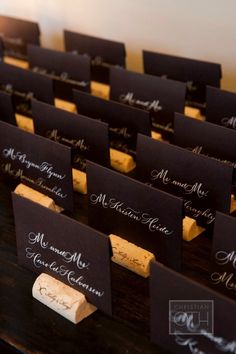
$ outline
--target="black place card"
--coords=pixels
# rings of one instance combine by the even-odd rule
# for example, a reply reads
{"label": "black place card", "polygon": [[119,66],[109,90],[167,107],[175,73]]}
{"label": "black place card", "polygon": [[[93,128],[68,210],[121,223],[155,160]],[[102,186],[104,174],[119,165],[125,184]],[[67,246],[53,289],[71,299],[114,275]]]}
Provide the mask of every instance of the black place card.
{"label": "black place card", "polygon": [[89,159],[103,165],[108,166],[110,165],[110,157],[108,133],[108,124],[80,115],[56,108],[52,106],[38,101],[32,100],[32,109],[35,131],[36,133],[59,143],[61,143],[71,147],[72,155],[72,162],[73,166],[83,171],[86,169],[86,160]]}
{"label": "black place card", "polygon": [[204,227],[211,225],[215,219],[215,211],[217,210],[228,213],[230,209],[231,192],[233,175],[233,167],[202,155],[197,155],[192,152],[174,145],[158,141],[142,135],[138,135],[137,150],[137,173],[138,179],[155,187],[180,197],[184,198],[184,206],[186,215],[196,219],[198,224]]}
{"label": "black place card", "polygon": [[236,312],[236,302],[176,272],[156,262],[151,263],[150,291],[151,303],[151,341],[173,353],[186,354],[206,354],[235,353],[236,347],[236,333],[234,323]]}
{"label": "black place card", "polygon": [[207,100],[206,117],[207,121],[229,128],[236,130],[236,93],[223,90],[212,87],[207,87]]}
{"label": "black place card", "polygon": [[4,122],[0,121],[0,172],[7,177],[11,177],[15,180],[25,184],[52,198],[56,204],[73,212],[73,190],[72,181],[71,158],[71,149],[67,147],[34,134],[28,133],[18,128]]}
{"label": "black place card", "polygon": [[77,107],[78,113],[106,122],[109,126],[109,134],[110,146],[115,149],[122,151],[136,157],[136,150],[137,134],[140,133],[150,136],[151,134],[151,124],[148,112],[143,110],[121,104],[115,101],[107,100],[102,99],[76,90],[74,90],[74,101]]}
{"label": "black place card", "polygon": [[89,225],[107,234],[114,234],[123,238],[155,254],[158,260],[171,267],[180,270],[181,264],[183,203],[182,200],[166,193],[152,188],[130,178],[108,169],[88,161],[87,166],[87,177],[89,204]]}
{"label": "black place card", "polygon": [[236,228],[236,218],[217,212],[216,215],[216,219],[214,227],[213,239],[212,254],[211,273],[210,275],[211,283],[219,290],[236,300],[236,242],[235,238]]}
{"label": "black place card", "polygon": [[236,174],[235,170],[236,166],[236,131],[231,130],[211,123],[189,118],[181,114],[175,113],[174,130],[174,144],[190,150],[197,154],[201,154],[212,158],[233,166],[234,172],[233,183],[236,184]]}
{"label": "black place card", "polygon": [[15,113],[14,111],[12,95],[8,93],[1,91],[0,92],[0,120],[4,121],[11,124],[16,125]]}
{"label": "black place card", "polygon": [[110,40],[74,32],[66,30],[64,30],[64,39],[65,47],[66,51],[70,51],[75,52],[79,54],[85,54],[91,57],[91,66],[92,80],[109,84],[109,68],[113,66],[117,66],[126,67],[126,52],[124,43]]}
{"label": "black place card", "polygon": [[183,114],[185,102],[186,84],[171,80],[164,80],[155,76],[128,71],[120,68],[110,68],[110,86],[111,84],[110,98],[121,103],[126,104],[149,111],[151,116],[153,129],[162,133],[165,138],[170,139],[173,133],[173,128],[174,112],[179,112]]}
{"label": "black place card", "polygon": [[216,63],[181,57],[144,50],[143,55],[144,69],[145,73],[184,82],[187,84],[187,104],[199,108],[205,108],[206,96],[206,86],[209,85],[217,87],[220,87],[220,80],[222,75],[221,70],[221,65]]}
{"label": "black place card", "polygon": [[84,294],[89,302],[108,314],[112,313],[111,294],[110,263],[110,244],[107,236],[79,222],[61,214],[56,213],[33,202],[12,193],[16,233],[18,262],[21,265],[38,274],[43,272],[48,274],[61,281]]}
{"label": "black place card", "polygon": [[0,62],[0,89],[8,93],[12,94],[15,108],[16,112],[31,117],[31,99],[33,98],[50,104],[54,104],[53,83],[52,79],[43,75],[11,65]]}
{"label": "black place card", "polygon": [[4,51],[3,42],[0,36],[0,61],[3,60],[4,55]]}
{"label": "black place card", "polygon": [[83,90],[81,91],[90,92],[90,60],[87,56],[64,52],[48,49],[33,45],[28,45],[27,51],[28,55],[28,59],[30,67],[34,72],[38,72],[42,74],[47,75],[53,79],[55,96],[68,101],[73,101],[72,89]]}
{"label": "black place card", "polygon": [[27,59],[27,50],[26,48],[28,43],[34,44],[36,45],[40,45],[40,32],[38,23],[30,21],[12,17],[4,16],[0,15],[0,36],[4,44],[4,50],[6,55],[22,59]]}

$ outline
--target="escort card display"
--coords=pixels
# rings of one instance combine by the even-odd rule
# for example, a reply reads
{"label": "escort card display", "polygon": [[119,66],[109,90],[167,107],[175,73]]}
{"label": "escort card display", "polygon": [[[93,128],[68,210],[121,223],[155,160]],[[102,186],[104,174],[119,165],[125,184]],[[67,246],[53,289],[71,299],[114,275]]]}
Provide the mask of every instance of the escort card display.
{"label": "escort card display", "polygon": [[126,54],[125,47],[124,43],[118,42],[96,37],[91,36],[66,30],[64,30],[64,39],[65,47],[66,51],[73,52],[80,54],[87,54],[91,59],[91,66],[92,80],[109,84],[109,68],[113,66],[117,66],[126,67]]}
{"label": "escort card display", "polygon": [[27,49],[29,63],[31,70],[47,75],[53,79],[55,96],[68,101],[73,101],[72,89],[76,89],[88,92],[90,92],[90,60],[87,56],[73,54],[71,53],[47,49],[37,46],[29,45]]}
{"label": "escort card display", "polygon": [[191,151],[166,143],[157,141],[143,135],[138,135],[137,150],[137,176],[141,181],[184,199],[184,206],[186,215],[195,219],[199,225],[205,227],[213,224],[215,217],[215,211],[218,210],[228,214],[230,207],[231,193],[233,173],[233,167],[207,157],[195,154]]}
{"label": "escort card display", "polygon": [[235,240],[236,224],[236,218],[217,212],[216,215],[216,219],[214,227],[213,241],[212,254],[212,259],[211,272],[210,276],[211,282],[216,288],[216,289],[221,291],[235,300],[236,296],[236,244]]}
{"label": "escort card display", "polygon": [[110,68],[110,86],[111,84],[110,98],[121,103],[149,111],[151,116],[153,129],[160,132],[165,137],[169,139],[172,137],[173,131],[174,112],[178,112],[183,113],[185,104],[186,84],[171,80],[164,80],[158,77],[150,75],[137,73],[118,68]]}
{"label": "escort card display", "polygon": [[84,172],[86,168],[86,158],[106,166],[110,165],[109,145],[108,134],[108,125],[90,118],[62,110],[41,102],[33,100],[32,103],[32,108],[35,130],[36,133],[52,140],[69,146],[72,150],[72,165]]}
{"label": "escort card display", "polygon": [[16,125],[15,113],[14,111],[12,95],[8,93],[1,91],[0,92],[0,120],[4,121],[11,124]]}
{"label": "escort card display", "polygon": [[33,98],[50,104],[54,104],[53,84],[52,79],[43,75],[27,70],[19,68],[18,67],[3,63],[0,62],[0,89],[8,93],[12,94],[15,108],[16,112],[31,117],[31,99]]}
{"label": "escort card display", "polygon": [[0,159],[1,173],[8,177],[27,185],[52,198],[56,204],[73,212],[73,191],[72,182],[71,159],[71,150],[70,148],[33,134],[22,131],[18,128],[4,122],[0,121]]}
{"label": "escort card display", "polygon": [[27,55],[27,51],[26,48],[28,43],[34,44],[36,45],[40,45],[40,32],[38,23],[11,17],[0,15],[0,36],[4,44],[4,51],[6,55],[22,59],[26,59]]}
{"label": "escort card display", "polygon": [[[211,123],[199,121],[199,120],[188,118],[181,114],[175,113],[174,132],[174,143],[177,145],[190,150],[197,154],[208,156],[214,159],[218,160],[231,166],[235,169],[236,165],[236,131],[231,130]],[[233,183],[236,184],[236,174],[234,173]]]}
{"label": "escort card display", "polygon": [[207,121],[232,129],[236,129],[236,93],[218,89],[213,87],[207,87],[207,102],[206,117]]}
{"label": "escort card display", "polygon": [[74,101],[76,104],[78,113],[103,121],[109,125],[109,134],[110,146],[113,148],[129,154],[135,157],[136,155],[136,150],[137,134],[140,133],[150,136],[151,134],[151,124],[148,112],[140,109],[138,109],[121,104],[115,101],[107,100],[102,99],[76,90],[74,90]]}
{"label": "escort card display", "polygon": [[89,225],[107,234],[114,234],[136,245],[153,253],[157,259],[171,267],[180,270],[181,263],[183,203],[181,199],[145,185],[128,177],[88,161],[87,166],[87,175],[89,206]]}
{"label": "escort card display", "polygon": [[186,354],[206,354],[235,353],[236,345],[236,336],[234,322],[236,314],[236,303],[230,299],[181,275],[154,261],[151,265],[150,290],[151,304],[151,340],[160,346],[173,353]]}
{"label": "escort card display", "polygon": [[[61,214],[56,213],[31,201],[13,193],[13,204],[16,232],[18,262],[21,265],[38,274],[45,273],[50,275],[82,293],[86,296],[87,300],[108,314],[112,313],[110,274],[110,245],[108,237],[93,229]],[[41,291],[46,292],[48,288],[42,288]],[[51,301],[56,300],[52,297]]]}
{"label": "escort card display", "polygon": [[143,55],[144,71],[145,73],[184,82],[187,84],[187,93],[186,98],[187,100],[186,104],[198,108],[205,108],[206,96],[206,86],[209,85],[217,87],[220,87],[221,71],[221,66],[220,64],[197,60],[159,53],[144,50]]}

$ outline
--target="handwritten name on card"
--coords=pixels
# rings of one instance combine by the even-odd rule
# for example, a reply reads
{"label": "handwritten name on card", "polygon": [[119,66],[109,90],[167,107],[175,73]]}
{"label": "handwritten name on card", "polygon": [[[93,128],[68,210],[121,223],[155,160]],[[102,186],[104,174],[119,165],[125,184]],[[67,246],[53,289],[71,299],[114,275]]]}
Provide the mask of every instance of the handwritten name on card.
{"label": "handwritten name on card", "polygon": [[232,129],[236,130],[236,93],[208,86],[207,89],[207,99],[206,120],[213,123]]}
{"label": "handwritten name on card", "polygon": [[123,215],[144,225],[147,225],[148,229],[152,232],[159,231],[165,235],[169,236],[173,234],[173,230],[168,229],[167,226],[161,224],[159,217],[153,217],[149,214],[139,210],[135,210],[127,205],[122,201],[117,200],[114,198],[110,198],[105,194],[100,193],[99,195],[93,194],[90,197],[90,201],[93,206],[99,204],[105,209],[109,208]]}
{"label": "handwritten name on card", "polygon": [[92,80],[109,84],[109,71],[110,67],[115,66],[126,67],[126,52],[124,43],[97,37],[87,35],[66,30],[64,30],[64,35],[65,49],[70,52],[77,53],[89,56],[91,59],[91,68]]}
{"label": "handwritten name on card", "polygon": [[140,133],[150,136],[151,134],[151,123],[148,111],[146,111],[125,105],[119,103],[115,101],[102,99],[85,93],[80,91],[74,90],[74,100],[76,104],[78,113],[104,122],[109,125],[109,136],[110,146],[115,149],[120,150],[133,156],[134,158],[136,155],[137,134]]}
{"label": "handwritten name on card", "polygon": [[48,49],[32,45],[28,45],[27,52],[28,50],[28,59],[30,67],[34,72],[37,72],[50,77],[53,79],[55,96],[69,101],[73,101],[72,88],[89,92],[90,92],[90,59],[86,56],[73,54],[73,53],[64,52]]}
{"label": "handwritten name on card", "polygon": [[[227,129],[218,125],[207,122],[198,121],[198,120],[189,118],[181,114],[176,113],[175,115],[174,128],[175,126],[174,139],[174,143],[177,145],[187,149],[197,154],[206,156],[231,166],[236,167],[236,158],[235,154],[236,144],[236,132],[230,129]],[[236,177],[233,175],[233,183],[236,184]]]}
{"label": "handwritten name on card", "polygon": [[12,193],[16,231],[18,260],[21,265],[37,273],[44,272],[73,287],[84,294],[90,302],[109,314],[111,314],[110,264],[110,246],[108,237],[80,223],[61,214],[55,213],[50,210]]}
{"label": "handwritten name on card", "polygon": [[221,291],[228,296],[233,297],[231,298],[236,299],[236,245],[235,241],[236,219],[233,217],[228,216],[218,212],[216,214],[216,221],[214,226],[213,241],[211,264],[211,270],[210,279],[211,283],[217,287]]}
{"label": "handwritten name on card", "polygon": [[31,99],[33,98],[50,104],[54,104],[53,83],[52,79],[43,75],[11,65],[0,62],[0,85],[4,91],[11,94],[13,98],[14,105],[16,112],[26,115],[31,117]]}
{"label": "handwritten name on card", "polygon": [[216,87],[220,87],[221,69],[221,64],[214,63],[171,55],[143,50],[143,54],[144,70],[146,74],[155,75],[167,79],[167,78],[183,82],[185,82],[187,87],[187,92],[186,96],[187,100],[187,104],[200,108],[204,108],[206,100],[206,85],[211,85]]}
{"label": "handwritten name on card", "polygon": [[71,159],[71,152],[69,148],[55,143],[36,135],[25,132],[16,127],[0,121],[0,171],[5,175],[21,182],[47,195],[53,199],[55,203],[64,208],[69,210],[73,210],[73,193],[72,182]]}
{"label": "handwritten name on card", "polygon": [[173,134],[173,128],[174,112],[183,112],[185,102],[186,84],[172,80],[164,80],[156,76],[137,73],[118,68],[111,68],[110,73],[110,83],[111,87],[110,96],[111,99],[131,106],[143,109],[148,111],[152,120],[152,125],[155,130],[159,131],[168,137]]}
{"label": "handwritten name on card", "polygon": [[205,157],[197,155],[189,151],[170,144],[154,140],[139,134],[137,146],[137,176],[139,180],[152,186],[183,198],[186,215],[195,218],[200,225],[204,227],[214,223],[215,217],[215,211],[220,210],[223,212],[229,212],[233,176],[233,167]]}
{"label": "handwritten name on card", "polygon": [[34,121],[35,132],[54,141],[67,145],[72,148],[72,162],[73,166],[83,171],[86,171],[86,160],[88,159],[109,167],[110,162],[108,132],[108,126],[106,123],[100,122],[90,118],[56,108],[50,105],[39,102],[34,100],[32,103],[32,109]]}
{"label": "handwritten name on card", "polygon": [[107,234],[114,234],[130,242],[151,252],[160,260],[171,267],[176,269],[180,269],[181,263],[182,241],[182,219],[183,207],[182,200],[161,191],[156,190],[150,187],[121,174],[100,166],[89,161],[87,164],[87,176],[89,203],[89,224],[93,227]]}

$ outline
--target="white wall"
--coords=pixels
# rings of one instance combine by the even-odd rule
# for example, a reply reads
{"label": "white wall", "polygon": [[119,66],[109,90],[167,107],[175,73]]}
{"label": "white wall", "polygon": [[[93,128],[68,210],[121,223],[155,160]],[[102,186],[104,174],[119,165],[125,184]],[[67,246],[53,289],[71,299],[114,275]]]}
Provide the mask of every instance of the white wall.
{"label": "white wall", "polygon": [[39,22],[42,35],[42,45],[50,48],[63,49],[62,32],[63,28],[101,37],[125,42],[128,55],[128,68],[137,71],[142,71],[141,49],[146,49],[171,54],[222,63],[223,73],[222,88],[229,90],[236,91],[236,24],[235,16],[236,12],[236,0],[0,0],[0,14],[23,18]]}

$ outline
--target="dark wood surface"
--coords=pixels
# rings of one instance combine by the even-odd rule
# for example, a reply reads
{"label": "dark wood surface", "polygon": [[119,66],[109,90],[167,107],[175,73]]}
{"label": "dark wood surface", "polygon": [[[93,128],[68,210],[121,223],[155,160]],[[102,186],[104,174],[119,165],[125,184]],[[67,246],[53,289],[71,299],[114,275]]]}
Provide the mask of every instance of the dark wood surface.
{"label": "dark wood surface", "polygon": [[[109,317],[98,310],[88,318],[76,325],[71,323],[36,300],[32,298],[31,291],[36,275],[18,265],[13,215],[11,199],[11,193],[15,186],[0,179],[0,267],[1,271],[0,280],[0,339],[0,353],[15,353],[15,350],[26,353],[62,354],[66,353],[87,354],[91,353],[100,354],[163,354],[168,352],[149,342],[149,302],[148,279],[144,279],[121,267],[112,263],[113,316]],[[209,269],[211,241],[209,236],[203,235],[188,243],[183,241],[183,273],[188,276],[209,286]],[[87,198],[75,193],[75,213],[71,216],[87,224]]]}

